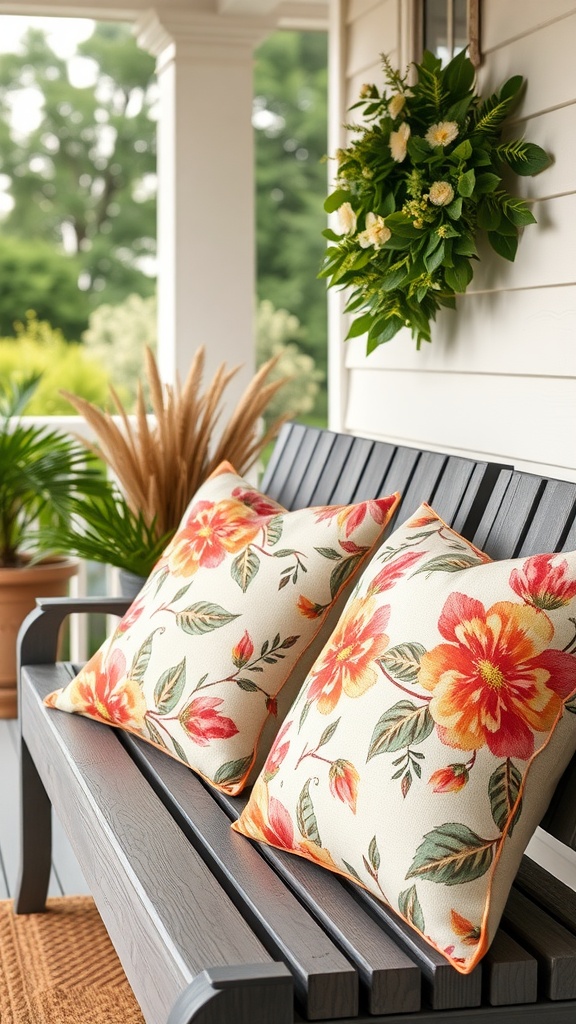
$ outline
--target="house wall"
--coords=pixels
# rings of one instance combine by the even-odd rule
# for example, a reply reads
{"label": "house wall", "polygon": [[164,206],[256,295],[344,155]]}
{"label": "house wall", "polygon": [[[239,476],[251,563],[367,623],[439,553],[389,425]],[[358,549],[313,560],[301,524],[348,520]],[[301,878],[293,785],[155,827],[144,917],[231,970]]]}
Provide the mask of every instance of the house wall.
{"label": "house wall", "polygon": [[[433,341],[417,351],[407,329],[367,358],[363,338],[343,343],[347,327],[339,294],[331,296],[331,425],[357,434],[503,460],[523,469],[576,480],[576,155],[575,114],[576,86],[576,3],[572,0],[524,0],[521,7],[513,0],[483,0],[481,39],[483,59],[478,85],[486,96],[514,73],[528,78],[523,101],[515,113],[515,132],[544,147],[555,158],[552,166],[537,177],[517,179],[517,193],[532,201],[538,223],[526,229],[512,265],[485,247],[467,295],[457,298],[457,312],[441,311],[433,328]],[[409,0],[343,0],[333,6],[332,75],[334,101],[331,115],[332,151],[343,142],[341,125],[363,82],[381,82],[379,54],[386,51],[401,68],[409,58]]]}

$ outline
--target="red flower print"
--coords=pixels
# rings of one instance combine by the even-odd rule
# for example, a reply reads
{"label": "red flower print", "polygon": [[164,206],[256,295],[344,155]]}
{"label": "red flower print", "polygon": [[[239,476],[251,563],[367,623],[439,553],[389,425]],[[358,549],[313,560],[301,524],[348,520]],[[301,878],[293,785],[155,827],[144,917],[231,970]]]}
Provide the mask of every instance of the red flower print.
{"label": "red flower print", "polygon": [[287,720],[282,726],[277,735],[271,748],[263,768],[263,774],[266,781],[268,781],[276,775],[289,749],[290,744],[289,740],[284,741],[284,738],[292,723]]}
{"label": "red flower print", "polygon": [[138,620],[145,608],[145,602],[137,598],[128,609],[117,625],[117,633],[123,633],[130,629]]}
{"label": "red flower print", "polygon": [[334,797],[349,805],[353,813],[356,813],[356,805],[357,801],[358,785],[360,777],[352,762],[338,759],[332,763],[329,772],[329,785],[330,791]]}
{"label": "red flower print", "polygon": [[548,649],[555,632],[547,614],[530,606],[499,602],[486,610],[480,601],[455,592],[447,599],[438,624],[439,632],[449,642],[437,646],[422,656],[418,678],[419,684],[433,694],[429,707],[441,740],[449,746],[465,750],[474,750],[486,745],[495,756],[529,759],[534,751],[534,731],[543,732],[551,729],[561,709],[562,702],[576,688],[576,658],[564,652]]}
{"label": "red flower print", "polygon": [[216,697],[199,697],[192,700],[179,715],[179,721],[191,740],[201,746],[207,746],[212,739],[226,739],[236,735],[239,731],[233,720],[220,714],[217,709],[223,704],[223,699]]}
{"label": "red flower print", "polygon": [[391,588],[408,570],[413,565],[424,556],[424,552],[416,552],[407,552],[387,563],[384,566],[371,582],[367,592],[369,596],[379,593]]}
{"label": "red flower print", "polygon": [[552,559],[556,556],[549,554],[544,554],[528,558],[523,564],[522,569],[513,569],[509,580],[511,588],[527,603],[544,610],[555,610],[569,603],[576,595],[576,578],[568,576],[568,563],[564,558],[556,565],[552,566]]}
{"label": "red flower print", "polygon": [[146,711],[145,700],[138,682],[126,677],[126,662],[124,654],[115,648],[104,662],[101,650],[97,652],[75,679],[69,689],[69,698],[75,710],[99,720],[128,728],[140,730],[143,724]]}
{"label": "red flower print", "polygon": [[384,498],[373,500],[368,500],[357,504],[344,506],[329,506],[316,509],[315,514],[316,521],[337,517],[338,525],[345,527],[345,536],[347,537],[362,524],[367,514],[379,525],[385,525],[399,499],[399,493]]}
{"label": "red flower print", "polygon": [[277,698],[268,696],[266,699],[266,710],[271,716],[276,717],[278,713],[278,709]]}
{"label": "red flower print", "polygon": [[469,779],[469,772],[466,764],[458,763],[436,770],[430,777],[429,782],[433,788],[433,792],[438,793],[456,792],[464,787]]}
{"label": "red flower print", "polygon": [[241,487],[235,487],[232,492],[233,497],[243,504],[249,507],[259,516],[267,517],[277,515],[286,512],[285,508],[272,499],[255,490],[245,489]]}
{"label": "red flower print", "polygon": [[376,607],[373,598],[353,600],[342,616],[330,641],[321,654],[313,667],[307,695],[307,701],[318,701],[318,712],[328,714],[335,708],[343,690],[350,697],[359,697],[376,682],[378,675],[376,661],[388,647],[388,636],[384,633],[389,617],[389,606]]}
{"label": "red flower print", "polygon": [[249,662],[254,652],[254,645],[250,637],[249,633],[245,631],[242,638],[232,649],[232,658],[234,665],[238,668],[242,668],[245,664]]}
{"label": "red flower print", "polygon": [[257,535],[263,522],[239,501],[227,500],[216,503],[200,501],[192,508],[185,524],[176,535],[166,555],[166,559],[174,575],[192,576],[200,566],[211,568],[218,566],[224,559],[226,554],[235,553],[246,547]]}

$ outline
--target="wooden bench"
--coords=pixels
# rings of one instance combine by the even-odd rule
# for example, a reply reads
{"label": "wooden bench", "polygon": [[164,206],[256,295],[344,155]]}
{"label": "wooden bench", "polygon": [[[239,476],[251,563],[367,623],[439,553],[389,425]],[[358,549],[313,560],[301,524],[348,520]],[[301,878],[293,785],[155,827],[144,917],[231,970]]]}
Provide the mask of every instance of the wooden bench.
{"label": "wooden bench", "polygon": [[[229,829],[247,797],[228,798],[211,790],[189,770],[144,742],[80,717],[45,710],[43,695],[68,681],[76,668],[54,660],[58,625],[69,612],[88,609],[121,613],[127,604],[119,599],[42,600],[21,634],[22,824],[22,864],[16,911],[35,912],[44,908],[50,869],[51,804],[62,821],[148,1024],[288,1024],[309,1019],[348,1024],[514,1024],[573,1024],[576,1020],[576,894],[526,857],[507,906],[502,926],[487,956],[471,975],[463,976],[366,892],[302,859],[251,842]],[[402,490],[401,522],[425,499],[453,526],[497,558],[576,547],[576,484],[547,480],[493,464],[405,448],[293,425],[282,431],[261,487],[289,508],[330,502],[342,503]],[[563,778],[543,825],[563,844],[576,850],[576,758]]]}

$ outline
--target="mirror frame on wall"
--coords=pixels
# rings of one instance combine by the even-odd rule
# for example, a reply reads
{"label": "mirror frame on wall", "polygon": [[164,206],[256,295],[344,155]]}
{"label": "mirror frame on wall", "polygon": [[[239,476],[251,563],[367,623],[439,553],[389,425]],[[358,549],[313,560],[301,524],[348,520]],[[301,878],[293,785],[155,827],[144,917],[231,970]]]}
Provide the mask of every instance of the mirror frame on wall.
{"label": "mirror frame on wall", "polygon": [[[410,0],[408,5],[410,9],[408,17],[409,22],[408,33],[411,38],[411,44],[408,48],[411,52],[410,60],[419,61],[427,44],[425,37],[425,27],[426,21],[425,14],[426,0]],[[481,47],[480,0],[467,0],[467,25],[468,53],[473,66],[478,68],[482,62]],[[453,0],[445,0],[447,26],[453,15]],[[447,38],[450,34],[447,30]]]}

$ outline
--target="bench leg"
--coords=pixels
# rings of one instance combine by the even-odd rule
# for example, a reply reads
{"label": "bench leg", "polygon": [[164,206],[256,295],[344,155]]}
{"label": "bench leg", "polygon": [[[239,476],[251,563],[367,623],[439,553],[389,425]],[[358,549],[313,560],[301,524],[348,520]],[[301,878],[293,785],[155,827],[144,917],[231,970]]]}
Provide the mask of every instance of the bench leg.
{"label": "bench leg", "polygon": [[293,1024],[294,1018],[293,1003],[293,982],[289,970],[281,963],[214,968],[203,971],[182,993],[170,1013],[168,1024],[258,1024]]}
{"label": "bench leg", "polygon": [[20,875],[15,896],[14,905],[15,912],[20,914],[41,912],[45,909],[51,866],[52,829],[50,801],[25,742],[22,739],[20,768],[21,774],[21,826]]}

